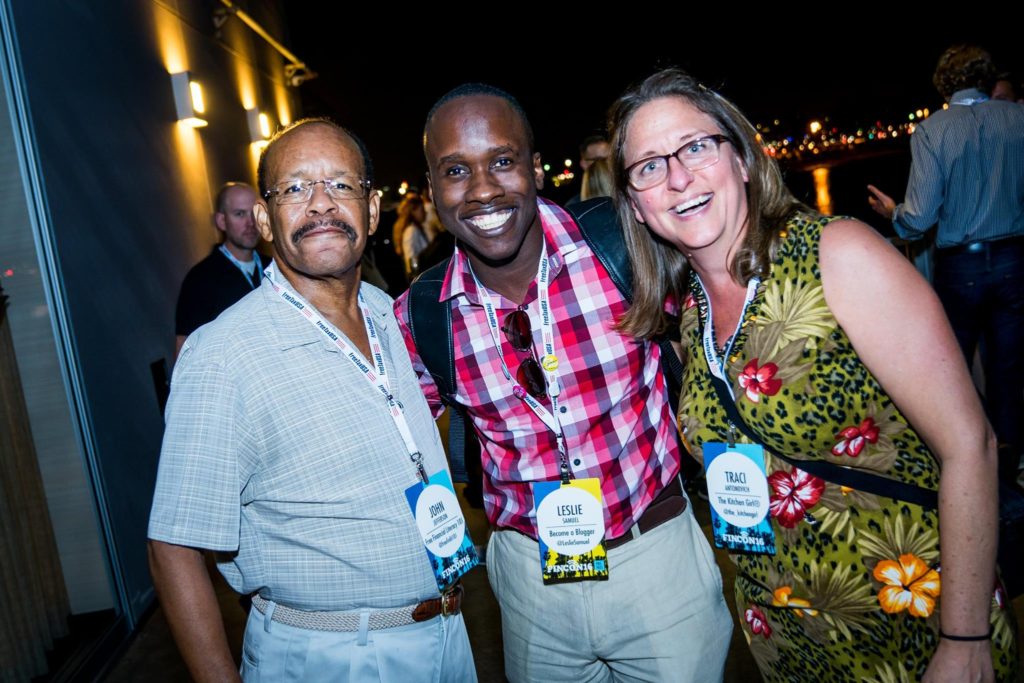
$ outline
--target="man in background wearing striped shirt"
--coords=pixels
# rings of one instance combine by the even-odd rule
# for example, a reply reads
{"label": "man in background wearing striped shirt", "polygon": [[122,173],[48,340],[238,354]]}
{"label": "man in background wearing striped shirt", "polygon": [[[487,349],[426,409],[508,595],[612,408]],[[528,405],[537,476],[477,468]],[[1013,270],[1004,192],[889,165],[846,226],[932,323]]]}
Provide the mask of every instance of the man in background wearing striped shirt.
{"label": "man in background wearing striped shirt", "polygon": [[1020,354],[1024,344],[1024,105],[988,98],[997,73],[990,55],[979,46],[957,45],[943,52],[932,80],[949,105],[920,123],[911,138],[912,163],[905,201],[897,205],[892,198],[869,184],[869,202],[875,211],[892,221],[898,236],[911,240],[920,239],[937,222],[934,286],[944,307],[969,365],[980,339],[984,338],[983,357],[987,411],[1000,443],[1000,478],[1013,482],[1023,448],[1021,418],[1024,405],[1024,355]]}

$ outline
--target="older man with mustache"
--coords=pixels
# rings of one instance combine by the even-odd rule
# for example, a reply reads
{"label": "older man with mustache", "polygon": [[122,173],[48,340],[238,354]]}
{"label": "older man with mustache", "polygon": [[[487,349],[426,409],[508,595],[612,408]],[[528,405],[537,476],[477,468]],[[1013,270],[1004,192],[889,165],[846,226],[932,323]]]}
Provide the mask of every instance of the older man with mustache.
{"label": "older man with mustache", "polygon": [[[360,258],[379,216],[379,197],[372,189],[372,168],[364,147],[354,135],[325,119],[300,120],[274,137],[261,158],[255,220],[264,238],[273,245],[274,261],[259,288],[187,339],[174,374],[155,498],[149,528],[151,570],[173,634],[195,680],[243,680],[476,681],[474,665],[462,616],[459,577],[478,562],[452,487],[442,446],[402,341],[389,296],[360,280]],[[235,590],[254,596],[239,673],[235,668],[201,552],[218,550],[218,568]]]}

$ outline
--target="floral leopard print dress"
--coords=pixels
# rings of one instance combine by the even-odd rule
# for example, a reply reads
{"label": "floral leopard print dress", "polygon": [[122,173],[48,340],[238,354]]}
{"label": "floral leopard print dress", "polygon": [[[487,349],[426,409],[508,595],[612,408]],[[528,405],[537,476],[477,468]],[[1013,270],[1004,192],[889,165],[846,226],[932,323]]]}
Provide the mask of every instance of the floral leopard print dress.
{"label": "floral leopard print dress", "polygon": [[[938,488],[939,468],[934,457],[863,364],[824,301],[817,254],[821,232],[830,219],[803,215],[789,221],[777,259],[749,306],[725,364],[740,414],[765,446],[772,523],[778,551],[774,556],[732,554],[738,570],[735,594],[741,626],[764,678],[769,681],[861,681],[896,682],[920,680],[938,643],[940,592],[938,517],[934,510],[833,484],[802,471],[771,455],[775,451],[796,459],[825,460],[932,489]],[[678,418],[687,445],[698,458],[705,442],[727,440],[729,423],[716,395],[701,344],[701,328],[707,309],[704,292],[693,274],[681,321],[685,371]],[[1009,602],[1001,588],[995,588],[991,611],[993,662],[998,680],[1013,680],[1017,665],[1016,634]]]}

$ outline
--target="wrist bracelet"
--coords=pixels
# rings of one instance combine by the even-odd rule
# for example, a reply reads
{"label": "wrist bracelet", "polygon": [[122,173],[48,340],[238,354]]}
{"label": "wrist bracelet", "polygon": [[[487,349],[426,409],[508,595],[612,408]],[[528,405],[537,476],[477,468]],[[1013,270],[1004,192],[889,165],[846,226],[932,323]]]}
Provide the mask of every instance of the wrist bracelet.
{"label": "wrist bracelet", "polygon": [[939,634],[940,638],[952,641],[963,642],[976,642],[990,640],[994,631],[990,624],[990,631],[985,635],[974,635],[970,636],[958,635],[952,635],[944,633],[940,627]]}

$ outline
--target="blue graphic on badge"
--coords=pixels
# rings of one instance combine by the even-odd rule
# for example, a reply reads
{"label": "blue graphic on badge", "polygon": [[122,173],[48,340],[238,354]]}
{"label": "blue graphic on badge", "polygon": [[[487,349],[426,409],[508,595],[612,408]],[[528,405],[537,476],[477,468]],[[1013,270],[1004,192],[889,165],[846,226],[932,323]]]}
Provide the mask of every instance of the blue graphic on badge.
{"label": "blue graphic on badge", "polygon": [[446,589],[480,562],[472,541],[449,475],[444,469],[429,477],[429,482],[426,486],[418,483],[406,489],[405,493],[421,536],[440,591]]}
{"label": "blue graphic on badge", "polygon": [[775,554],[775,538],[769,517],[770,494],[765,471],[763,449],[757,444],[739,444],[729,445],[719,442],[704,443],[703,450],[709,501],[711,506],[713,534],[716,547],[740,553]]}

